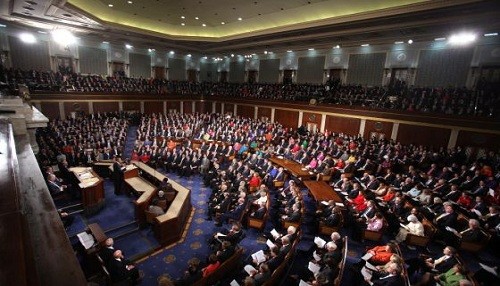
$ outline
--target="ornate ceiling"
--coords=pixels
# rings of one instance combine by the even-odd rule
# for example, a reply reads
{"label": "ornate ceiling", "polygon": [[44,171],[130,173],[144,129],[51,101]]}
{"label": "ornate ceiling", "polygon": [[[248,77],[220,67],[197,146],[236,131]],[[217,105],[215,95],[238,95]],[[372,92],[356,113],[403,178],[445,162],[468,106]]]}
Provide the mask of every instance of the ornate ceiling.
{"label": "ornate ceiling", "polygon": [[461,29],[483,32],[497,32],[500,28],[500,2],[495,0],[482,1],[477,0],[290,0],[102,0],[11,0],[0,2],[0,22],[16,26],[48,30],[65,27],[80,35],[100,41],[104,40],[118,44],[131,43],[136,47],[150,47],[181,50],[186,52],[218,54],[230,52],[243,53],[259,50],[272,50],[277,52],[291,49],[330,48],[336,45],[348,46],[368,42],[372,44],[386,44],[402,40],[431,40]]}

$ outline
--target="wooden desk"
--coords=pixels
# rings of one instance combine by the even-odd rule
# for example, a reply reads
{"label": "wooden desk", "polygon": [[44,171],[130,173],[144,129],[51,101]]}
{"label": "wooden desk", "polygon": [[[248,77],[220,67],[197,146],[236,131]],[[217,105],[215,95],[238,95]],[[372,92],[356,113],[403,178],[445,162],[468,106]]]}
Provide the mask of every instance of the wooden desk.
{"label": "wooden desk", "polygon": [[[131,177],[136,177],[140,174],[138,174],[139,170],[135,165],[131,164],[125,166],[124,175],[124,179],[133,178]],[[114,161],[112,164],[107,167],[110,173],[114,172],[113,171],[113,167]]]}
{"label": "wooden desk", "polygon": [[317,202],[324,201],[328,201],[332,200],[336,202],[337,203],[343,203],[342,199],[336,191],[329,185],[324,181],[304,181],[304,184],[308,189],[310,193],[314,198]]}
{"label": "wooden desk", "polygon": [[92,234],[96,241],[99,246],[103,246],[104,244],[104,243],[108,237],[107,236],[102,229],[97,223],[93,223],[88,225],[88,228],[91,234]]}
{"label": "wooden desk", "polygon": [[[189,218],[192,207],[191,200],[191,190],[177,183],[176,181],[169,179],[169,182],[177,193],[175,198],[172,202],[166,213],[155,218],[153,229],[157,240],[163,245],[174,243],[180,239],[184,230],[188,218]],[[151,181],[149,182],[155,185],[159,185],[166,176],[147,165],[141,162],[133,161],[132,163],[138,167],[145,177],[149,177]]]}
{"label": "wooden desk", "polygon": [[105,204],[104,182],[91,168],[83,167],[74,167],[69,169],[74,176],[78,184],[76,186],[80,191],[82,199],[82,203],[86,214],[92,214],[98,212]]}
{"label": "wooden desk", "polygon": [[305,168],[304,167],[304,166],[294,161],[286,159],[276,156],[269,158],[271,162],[283,168],[294,176],[303,180],[311,180],[311,176],[312,177],[316,175]]}
{"label": "wooden desk", "polygon": [[92,163],[93,170],[100,176],[105,177],[109,177],[112,173],[112,168],[110,169],[109,167],[113,165],[114,161],[115,160],[100,160],[102,161],[97,161]]}
{"label": "wooden desk", "polygon": [[149,182],[141,177],[138,176],[134,177],[125,179],[125,182],[128,187],[141,194],[138,199],[134,201],[135,209],[135,216],[141,225],[142,224],[146,223],[146,217],[145,212],[153,199],[157,193],[157,188]]}

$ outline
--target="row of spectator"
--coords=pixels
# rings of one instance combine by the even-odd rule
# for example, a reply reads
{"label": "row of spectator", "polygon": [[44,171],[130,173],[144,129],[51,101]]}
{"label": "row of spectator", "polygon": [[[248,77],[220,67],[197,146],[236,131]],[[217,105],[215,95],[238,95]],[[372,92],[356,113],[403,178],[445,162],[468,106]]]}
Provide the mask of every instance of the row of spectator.
{"label": "row of spectator", "polygon": [[14,89],[20,84],[25,84],[33,91],[38,90],[68,92],[122,93],[161,94],[170,93],[188,95],[221,96],[235,98],[251,98],[294,101],[308,101],[313,98],[327,104],[347,106],[361,106],[367,108],[397,110],[413,112],[428,112],[454,115],[495,116],[500,102],[498,95],[494,89],[482,88],[471,90],[463,87],[433,88],[424,88],[408,86],[404,84],[397,84],[391,87],[369,87],[351,84],[347,85],[341,85],[331,80],[325,84],[220,83],[205,82],[199,83],[184,81],[170,81],[159,79],[131,78],[123,77],[105,77],[98,75],[84,75],[73,73],[26,71],[9,69],[4,71],[6,83]]}

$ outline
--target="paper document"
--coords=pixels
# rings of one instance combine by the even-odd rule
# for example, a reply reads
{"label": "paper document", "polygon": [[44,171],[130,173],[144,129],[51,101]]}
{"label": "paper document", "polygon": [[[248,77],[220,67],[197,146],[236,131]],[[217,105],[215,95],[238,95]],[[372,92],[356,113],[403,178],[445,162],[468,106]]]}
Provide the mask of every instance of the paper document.
{"label": "paper document", "polygon": [[238,282],[236,280],[232,280],[234,281],[231,281],[230,286],[239,286]]}
{"label": "paper document", "polygon": [[498,268],[496,267],[491,267],[485,264],[481,263],[479,263],[480,266],[487,271],[496,276],[497,276],[497,272]]}
{"label": "paper document", "polygon": [[319,247],[317,248],[324,248],[324,247],[326,243],[326,241],[319,237],[315,237],[314,239],[314,243]]}
{"label": "paper document", "polygon": [[270,234],[271,232],[271,234],[275,239],[279,237],[281,235],[274,229],[272,230],[271,230]]}
{"label": "paper document", "polygon": [[310,284],[302,280],[301,281],[300,279],[299,286],[310,286]]}
{"label": "paper document", "polygon": [[406,229],[407,229],[409,228],[405,225],[401,223],[400,222],[400,226]]}
{"label": "paper document", "polygon": [[457,229],[456,231],[455,229],[448,226],[447,226],[444,228],[448,231],[455,233],[457,233]]}
{"label": "paper document", "polygon": [[266,242],[266,244],[270,249],[274,247],[275,247],[275,245],[272,241],[268,239]]}
{"label": "paper document", "polygon": [[334,188],[335,191],[340,192],[343,190],[340,188]]}
{"label": "paper document", "polygon": [[348,194],[349,193],[343,191],[339,193],[343,194],[341,195],[347,196]]}
{"label": "paper document", "polygon": [[315,276],[320,270],[320,266],[312,262],[309,262],[308,267],[308,268]]}
{"label": "paper document", "polygon": [[369,260],[372,256],[373,258],[373,254],[371,253],[366,253],[365,255],[361,257],[361,259],[365,260]]}
{"label": "paper document", "polygon": [[259,250],[261,251],[256,252],[250,256],[254,259],[253,260],[257,261],[258,264],[259,262],[259,264],[267,260],[266,259],[266,258],[264,254],[263,250]]}
{"label": "paper document", "polygon": [[244,268],[244,270],[249,274],[247,275],[252,275],[252,272],[257,271],[252,265],[246,265]]}
{"label": "paper document", "polygon": [[216,236],[219,237],[223,237],[228,236],[219,232],[217,232]]}
{"label": "paper document", "polygon": [[321,259],[321,257],[316,253],[318,252],[314,251],[313,256],[313,257],[316,261],[320,261]]}
{"label": "paper document", "polygon": [[366,268],[368,267],[364,267],[361,269],[361,273],[365,279],[366,280],[371,280],[372,276],[372,271],[368,269]]}
{"label": "paper document", "polygon": [[82,233],[78,233],[77,236],[79,240],[86,250],[92,247],[95,243],[94,237],[86,232],[80,232]]}
{"label": "paper document", "polygon": [[322,204],[326,206],[330,205],[329,204],[328,201],[321,201],[321,205]]}
{"label": "paper document", "polygon": [[335,205],[338,206],[343,207],[346,206],[342,203],[336,202]]}

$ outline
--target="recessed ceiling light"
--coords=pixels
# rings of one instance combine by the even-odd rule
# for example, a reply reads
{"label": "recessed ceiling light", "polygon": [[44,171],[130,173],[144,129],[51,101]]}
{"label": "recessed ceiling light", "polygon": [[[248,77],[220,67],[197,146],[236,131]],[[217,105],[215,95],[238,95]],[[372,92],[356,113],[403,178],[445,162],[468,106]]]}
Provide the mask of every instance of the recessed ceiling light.
{"label": "recessed ceiling light", "polygon": [[268,53],[267,49],[265,52],[264,50],[264,54],[267,54]]}
{"label": "recessed ceiling light", "polygon": [[199,20],[199,17],[195,17],[195,20]]}
{"label": "recessed ceiling light", "polygon": [[225,22],[221,22],[222,25],[225,25]]}
{"label": "recessed ceiling light", "polygon": [[181,19],[185,19],[185,16],[181,16]]}
{"label": "recessed ceiling light", "polygon": [[148,51],[149,52],[155,52],[155,49],[153,49],[149,48]]}
{"label": "recessed ceiling light", "polygon": [[413,40],[411,39],[409,39],[408,42],[408,44],[413,44]]}
{"label": "recessed ceiling light", "polygon": [[128,4],[133,4],[133,1],[127,1]]}
{"label": "recessed ceiling light", "polygon": [[231,54],[231,57],[234,57],[234,54]]}
{"label": "recessed ceiling light", "polygon": [[181,23],[181,26],[185,26],[185,23]]}
{"label": "recessed ceiling light", "polygon": [[204,27],[206,27],[206,24],[204,23],[201,25]]}
{"label": "recessed ceiling light", "polygon": [[6,25],[4,24],[0,24],[0,27],[6,27]]}
{"label": "recessed ceiling light", "polygon": [[125,44],[125,47],[128,49],[132,49],[133,47],[133,46],[129,44]]}
{"label": "recessed ceiling light", "polygon": [[444,37],[439,37],[441,38],[436,38],[433,40],[438,41],[442,41],[447,39]]}
{"label": "recessed ceiling light", "polygon": [[496,33],[488,33],[484,34],[485,37],[498,36],[498,33],[494,32]]}
{"label": "recessed ceiling light", "polygon": [[312,48],[307,49],[310,51],[314,51],[316,49]]}
{"label": "recessed ceiling light", "polygon": [[109,44],[109,42],[108,41],[104,41],[101,43],[105,44]]}
{"label": "recessed ceiling light", "polygon": [[187,54],[187,57],[191,57],[191,54]]}
{"label": "recessed ceiling light", "polygon": [[294,52],[291,50],[287,50],[287,54],[288,53]]}
{"label": "recessed ceiling light", "polygon": [[175,55],[175,53],[172,49],[169,53],[173,55],[174,53]]}
{"label": "recessed ceiling light", "polygon": [[108,7],[113,7],[115,5],[111,4],[108,4]]}
{"label": "recessed ceiling light", "polygon": [[398,41],[394,42],[394,44],[402,44],[405,42],[401,41]]}
{"label": "recessed ceiling light", "polygon": [[340,47],[341,46],[337,45],[333,47],[336,49],[339,49]]}
{"label": "recessed ceiling light", "polygon": [[47,32],[43,31],[38,31],[38,33],[43,34],[47,34]]}
{"label": "recessed ceiling light", "polygon": [[369,44],[363,44],[360,46],[365,47],[369,46]]}
{"label": "recessed ceiling light", "polygon": [[236,20],[240,21],[244,20],[240,17]]}

